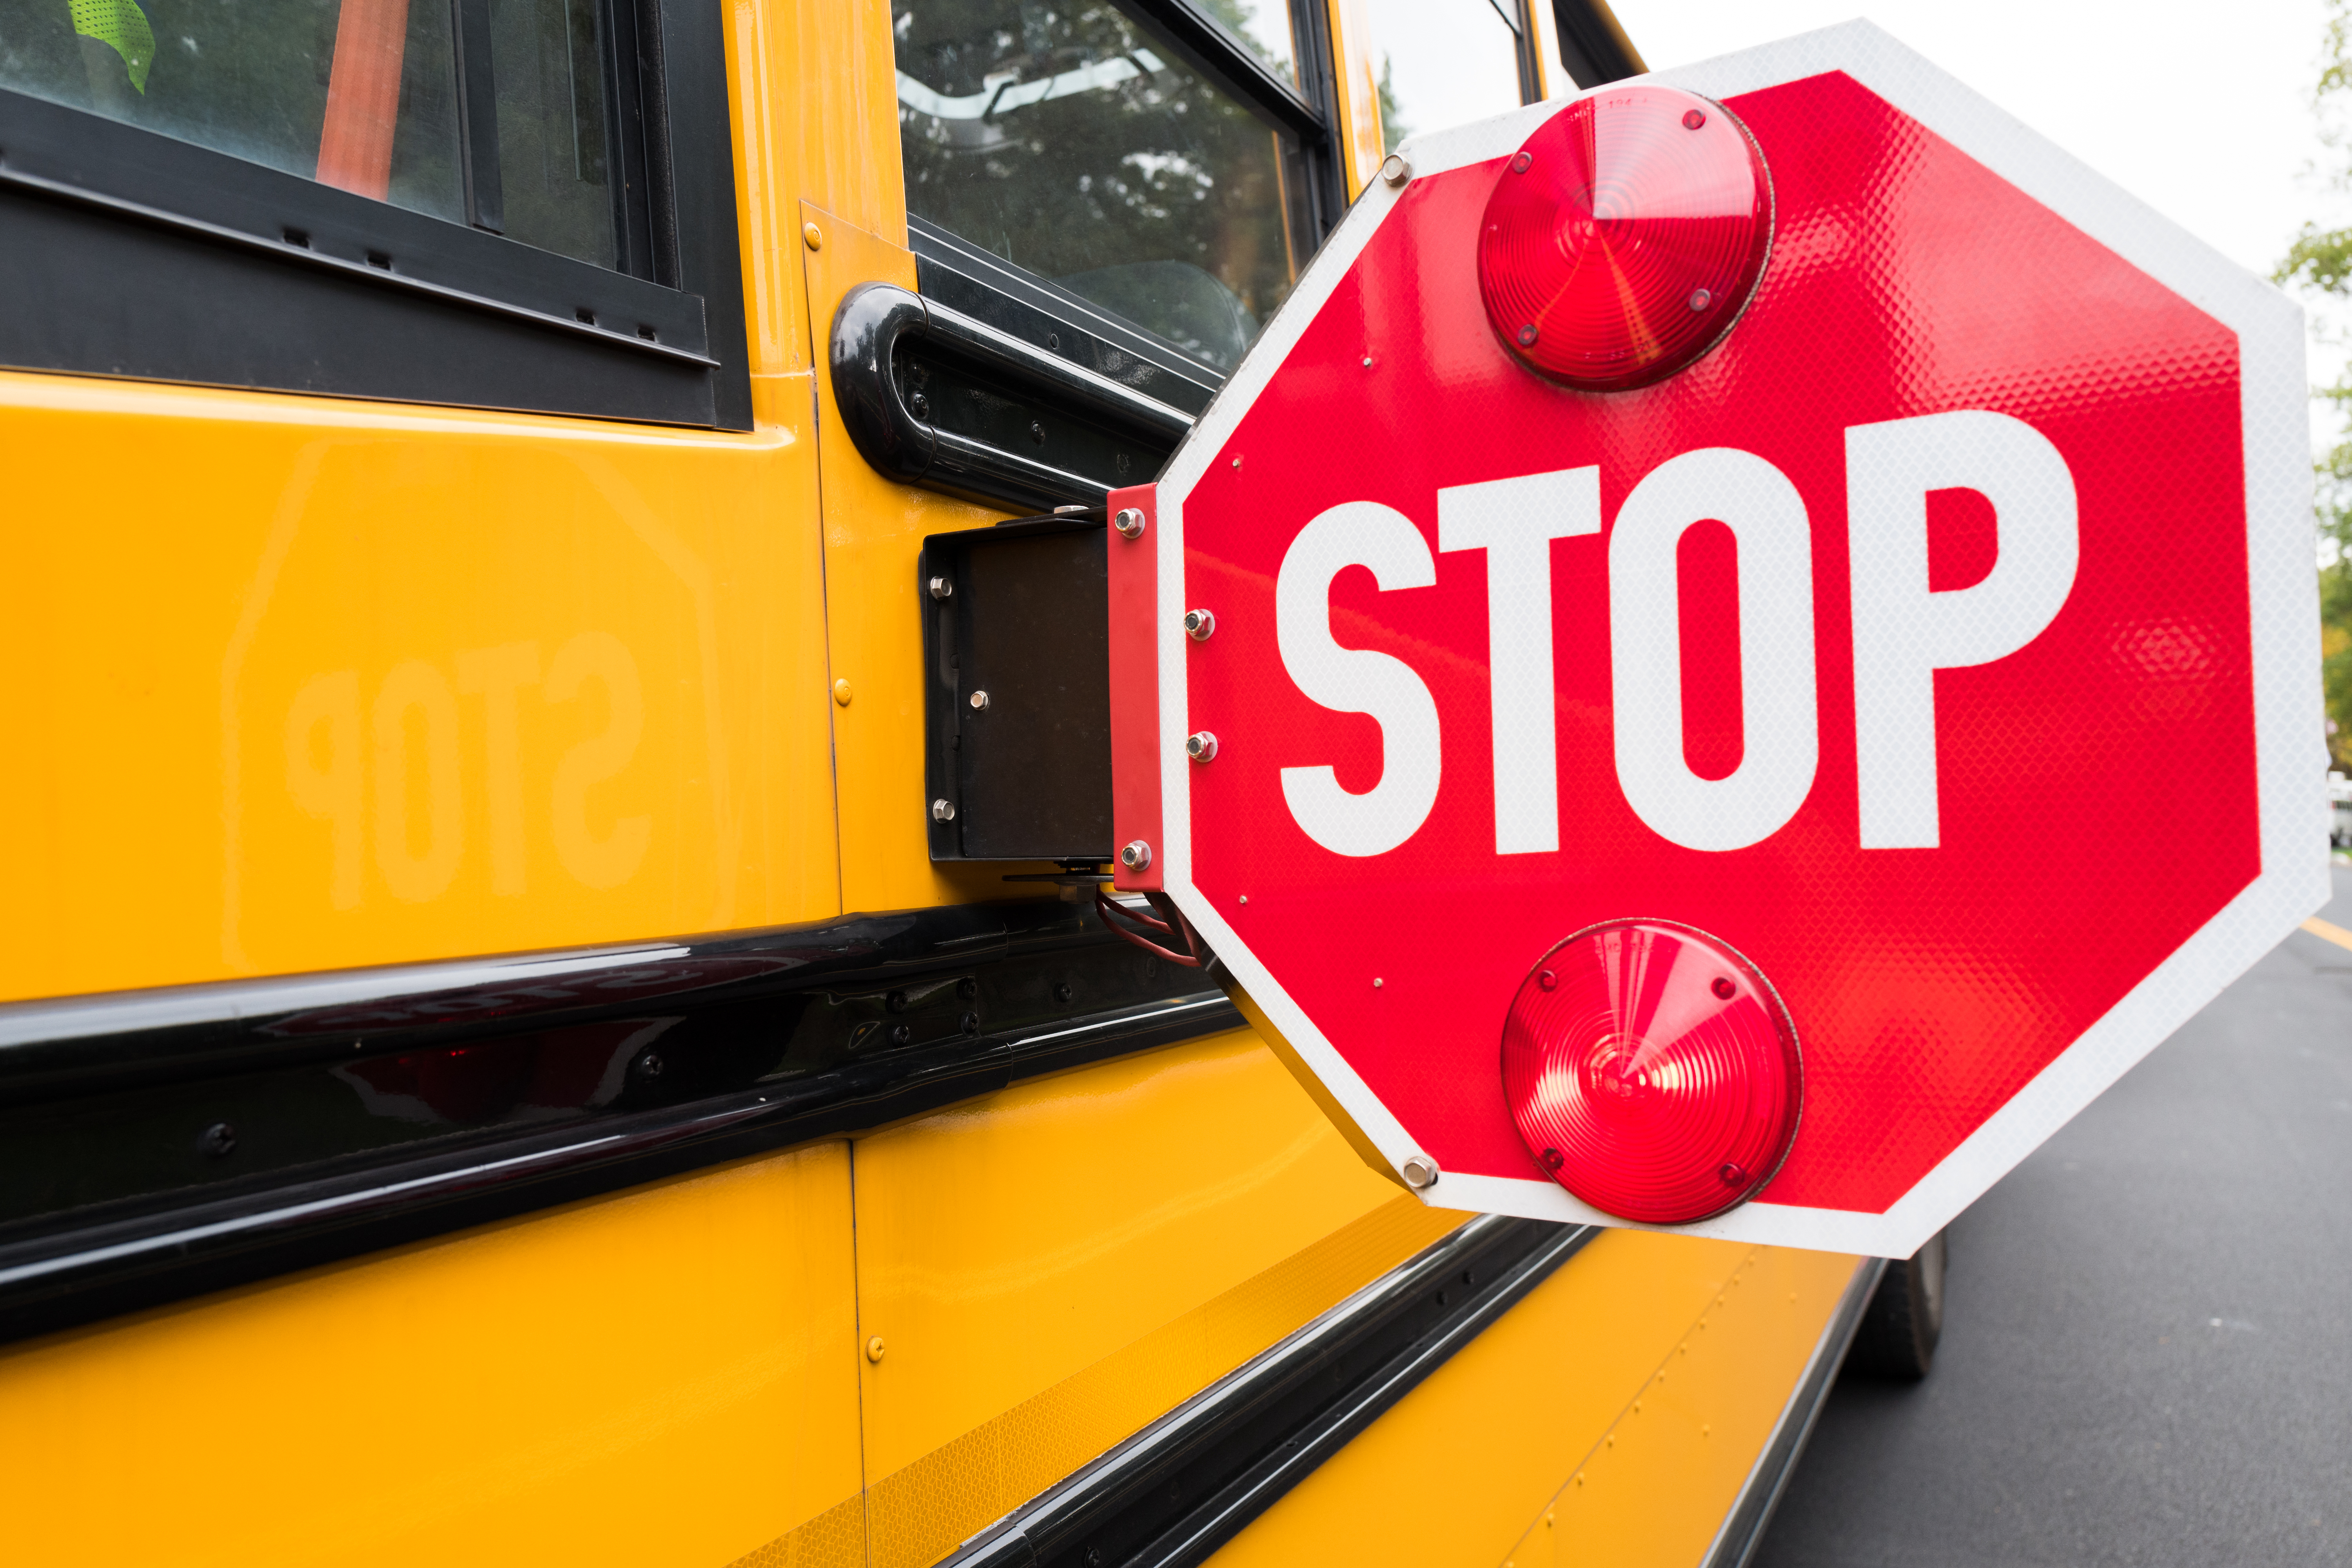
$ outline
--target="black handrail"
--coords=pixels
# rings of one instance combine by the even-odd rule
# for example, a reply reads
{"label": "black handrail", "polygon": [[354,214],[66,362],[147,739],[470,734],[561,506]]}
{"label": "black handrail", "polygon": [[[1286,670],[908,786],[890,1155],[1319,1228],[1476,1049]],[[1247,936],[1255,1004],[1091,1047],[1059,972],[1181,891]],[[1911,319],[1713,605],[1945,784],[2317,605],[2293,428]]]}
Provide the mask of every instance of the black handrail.
{"label": "black handrail", "polygon": [[1045,510],[1059,505],[1105,505],[1109,488],[1098,480],[987,444],[920,419],[907,406],[893,372],[893,360],[902,342],[914,340],[1087,420],[1133,431],[1156,444],[1173,445],[1192,428],[1192,419],[1181,411],[972,318],[895,285],[877,282],[853,289],[836,310],[829,343],[830,374],[844,426],[861,455],[881,473],[902,482],[1024,510]]}

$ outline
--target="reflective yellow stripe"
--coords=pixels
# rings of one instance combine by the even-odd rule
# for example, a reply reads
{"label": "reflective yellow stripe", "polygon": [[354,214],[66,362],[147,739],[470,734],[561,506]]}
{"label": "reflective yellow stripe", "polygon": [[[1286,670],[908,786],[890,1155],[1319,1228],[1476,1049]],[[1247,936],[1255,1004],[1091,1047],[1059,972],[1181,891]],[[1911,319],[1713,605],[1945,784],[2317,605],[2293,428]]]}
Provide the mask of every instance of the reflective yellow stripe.
{"label": "reflective yellow stripe", "polygon": [[844,1501],[769,1543],[736,1560],[728,1568],[864,1568],[866,1557],[864,1512],[866,1500],[862,1494]]}
{"label": "reflective yellow stripe", "polygon": [[133,0],[68,0],[76,33],[102,41],[115,49],[125,61],[131,84],[142,94],[155,51],[155,40],[146,15]]}

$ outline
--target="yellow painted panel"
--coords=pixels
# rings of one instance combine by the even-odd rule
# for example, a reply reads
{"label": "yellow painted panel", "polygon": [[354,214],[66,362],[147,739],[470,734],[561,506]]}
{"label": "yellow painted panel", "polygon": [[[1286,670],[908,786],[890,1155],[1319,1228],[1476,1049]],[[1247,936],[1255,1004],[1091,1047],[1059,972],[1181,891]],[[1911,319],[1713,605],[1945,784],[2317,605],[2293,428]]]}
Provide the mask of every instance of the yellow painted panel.
{"label": "yellow painted panel", "polygon": [[[1725,1323],[1745,1311],[1780,1325],[1808,1321],[1816,1336],[1855,1260],[1798,1265],[1790,1285],[1801,1298],[1783,1318],[1755,1306],[1759,1265],[1741,1270],[1759,1251],[1738,1244],[1648,1232],[1608,1231],[1249,1527],[1213,1560],[1221,1568],[1288,1567],[1300,1563],[1412,1563],[1419,1568],[1496,1568],[1540,1521],[1548,1501],[1608,1438],[1647,1384],[1692,1334],[1725,1335]],[[1751,1462],[1798,1373],[1775,1363],[1750,1374],[1711,1360],[1675,1391],[1730,1446],[1754,1429],[1744,1457]],[[1702,1548],[1731,1500],[1690,1489],[1672,1471],[1649,1476],[1647,1492],[1625,1491],[1654,1510],[1678,1510],[1706,1524]],[[1661,1558],[1580,1553],[1578,1563],[1648,1563]],[[1739,1296],[1736,1309],[1715,1309],[1717,1296]],[[1695,1325],[1712,1311],[1725,1314],[1703,1331]],[[1686,1479],[1705,1489],[1710,1473]]]}
{"label": "yellow painted panel", "polygon": [[856,1152],[861,1333],[885,1341],[884,1359],[864,1368],[866,1458],[876,1568],[919,1565],[1453,1227],[1465,1216],[1428,1210],[1367,1170],[1261,1043],[1239,1031],[1024,1085],[858,1142]]}
{"label": "yellow painted panel", "polygon": [[[0,1353],[0,1473],[7,1476],[9,1558],[25,1563],[442,1565],[549,1563],[719,1568],[829,1514],[858,1494],[856,1391],[847,1146],[835,1142],[792,1152]],[[835,1525],[831,1552],[773,1557],[777,1563],[855,1563],[857,1531]]]}
{"label": "yellow painted panel", "polygon": [[10,475],[10,562],[0,597],[0,659],[12,672],[11,766],[0,772],[0,817],[14,827],[7,899],[0,906],[0,999],[648,937],[817,918],[837,911],[814,457],[806,420],[744,435],[0,374],[0,462]]}
{"label": "yellow painted panel", "polygon": [[1381,121],[1376,49],[1364,0],[1328,0],[1329,23],[1333,36],[1346,189],[1351,199],[1364,189],[1384,161],[1384,138]]}
{"label": "yellow painted panel", "polygon": [[1507,1561],[1516,1568],[1605,1563],[1629,1568],[1688,1568],[1700,1561],[1738,1497],[1859,1263],[1849,1256],[1757,1247],[1582,1461]]}
{"label": "yellow painted panel", "polygon": [[[922,631],[916,571],[924,535],[992,523],[1003,514],[886,480],[858,454],[842,426],[828,377],[819,377],[819,422],[832,668],[835,678],[847,682],[853,700],[836,711],[835,733],[843,900],[850,910],[887,910],[1006,896],[1005,872],[1026,868],[1002,863],[933,867],[928,856],[928,802],[924,794]],[[819,232],[821,247],[805,253],[812,332],[821,345],[841,299],[858,284],[877,280],[915,288],[912,253],[811,204],[803,216]]]}
{"label": "yellow painted panel", "polygon": [[812,351],[803,272],[801,202],[807,200],[877,234],[903,241],[906,230],[889,0],[730,0],[725,15],[737,127],[739,225],[745,263],[752,370],[764,417],[771,399],[796,392],[804,411],[809,388],[770,386],[766,379],[824,365],[823,350]]}

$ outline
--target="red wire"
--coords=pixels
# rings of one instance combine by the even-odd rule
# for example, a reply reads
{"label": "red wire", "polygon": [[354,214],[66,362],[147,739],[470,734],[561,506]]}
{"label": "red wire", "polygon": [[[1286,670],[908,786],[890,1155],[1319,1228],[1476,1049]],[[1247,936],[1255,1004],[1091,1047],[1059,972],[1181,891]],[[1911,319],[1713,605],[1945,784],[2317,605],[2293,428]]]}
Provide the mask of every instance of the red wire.
{"label": "red wire", "polygon": [[1173,935],[1179,933],[1166,923],[1111,901],[1098,885],[1095,896],[1097,909],[1107,928],[1131,944],[1182,966],[1202,968],[1201,945],[1195,933],[1172,904],[1162,905],[1160,898],[1147,894],[1156,907],[1162,907],[1172,916],[1192,953],[1180,953],[1153,942],[1120,922],[1130,920],[1147,927]]}

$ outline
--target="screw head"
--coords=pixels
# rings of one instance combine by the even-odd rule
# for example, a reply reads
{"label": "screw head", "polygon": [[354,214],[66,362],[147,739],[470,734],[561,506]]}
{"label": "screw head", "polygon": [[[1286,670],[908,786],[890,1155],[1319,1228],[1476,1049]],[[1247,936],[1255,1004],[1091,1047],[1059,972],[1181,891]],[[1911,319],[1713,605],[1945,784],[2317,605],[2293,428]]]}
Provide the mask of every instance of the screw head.
{"label": "screw head", "polygon": [[966,976],[958,980],[956,984],[956,993],[959,998],[969,1001],[977,997],[979,991],[979,983],[975,977]]}
{"label": "screw head", "polygon": [[1439,1171],[1433,1162],[1422,1155],[1415,1155],[1407,1159],[1401,1167],[1400,1173],[1408,1185],[1417,1191],[1428,1189],[1439,1180]]}
{"label": "screw head", "polygon": [[1380,174],[1383,183],[1393,188],[1402,186],[1412,178],[1411,164],[1402,156],[1392,153],[1386,158],[1381,167]]}
{"label": "screw head", "polygon": [[206,1127],[198,1135],[197,1145],[199,1152],[212,1158],[223,1157],[233,1151],[238,1141],[238,1135],[233,1125],[220,1121]]}
{"label": "screw head", "polygon": [[889,1037],[892,1044],[899,1046],[909,1044],[913,1037],[913,1031],[910,1025],[902,1023],[895,1026],[891,1028]]}
{"label": "screw head", "polygon": [[1117,512],[1113,519],[1113,525],[1123,537],[1131,540],[1140,537],[1145,530],[1145,516],[1139,509],[1125,508]]}
{"label": "screw head", "polygon": [[849,705],[853,697],[853,690],[850,683],[845,679],[839,679],[833,684],[832,692],[833,699],[837,705],[845,707]]}
{"label": "screw head", "polygon": [[1213,636],[1216,619],[1212,612],[1204,608],[1189,610],[1183,617],[1182,624],[1185,632],[1195,641],[1206,641]]}
{"label": "screw head", "polygon": [[1702,288],[1694,290],[1688,300],[1689,308],[1695,312],[1706,310],[1712,300],[1711,290]]}
{"label": "screw head", "polygon": [[1028,433],[1033,444],[1042,445],[1046,436],[1041,422],[1033,421],[1029,427]]}
{"label": "screw head", "polygon": [[1196,763],[1207,763],[1216,756],[1218,749],[1217,738],[1213,732],[1202,731],[1188,736],[1184,746],[1189,758]]}
{"label": "screw head", "polygon": [[813,251],[821,249],[824,238],[822,230],[816,223],[809,222],[804,225],[802,231],[803,238],[807,248]]}
{"label": "screw head", "polygon": [[1118,851],[1119,863],[1128,869],[1139,871],[1149,868],[1152,860],[1152,849],[1148,842],[1139,839],[1129,843]]}
{"label": "screw head", "polygon": [[931,803],[930,813],[932,819],[939,822],[946,822],[953,820],[956,815],[956,808],[952,801],[943,798],[938,798]]}
{"label": "screw head", "polygon": [[953,585],[950,580],[942,576],[933,576],[929,579],[928,589],[930,597],[935,600],[944,601],[951,598],[953,592]]}
{"label": "screw head", "polygon": [[864,1348],[866,1356],[869,1363],[878,1363],[883,1358],[886,1351],[885,1342],[881,1336],[876,1335],[866,1341]]}
{"label": "screw head", "polygon": [[1521,150],[1511,160],[1509,165],[1510,172],[1517,174],[1523,174],[1531,166],[1533,160],[1531,152]]}
{"label": "screw head", "polygon": [[1538,341],[1539,330],[1534,322],[1521,325],[1517,334],[1517,340],[1522,346],[1532,346]]}
{"label": "screw head", "polygon": [[662,1076],[666,1064],[663,1057],[656,1050],[649,1049],[640,1054],[634,1064],[635,1069],[642,1078],[654,1079]]}
{"label": "screw head", "polygon": [[1729,1000],[1736,994],[1737,987],[1734,982],[1727,976],[1718,976],[1711,984],[1711,991],[1719,999]]}
{"label": "screw head", "polygon": [[1066,1005],[1073,999],[1074,992],[1072,986],[1066,983],[1056,983],[1052,989],[1054,999],[1058,1004]]}
{"label": "screw head", "polygon": [[983,689],[976,689],[970,695],[969,703],[974,710],[986,710],[990,705],[989,693]]}
{"label": "screw head", "polygon": [[1696,131],[1705,124],[1706,117],[1703,111],[1695,109],[1685,111],[1681,122],[1685,129]]}
{"label": "screw head", "polygon": [[961,1016],[960,1025],[962,1033],[968,1036],[976,1035],[980,1032],[980,1019],[976,1011],[967,1011]]}

